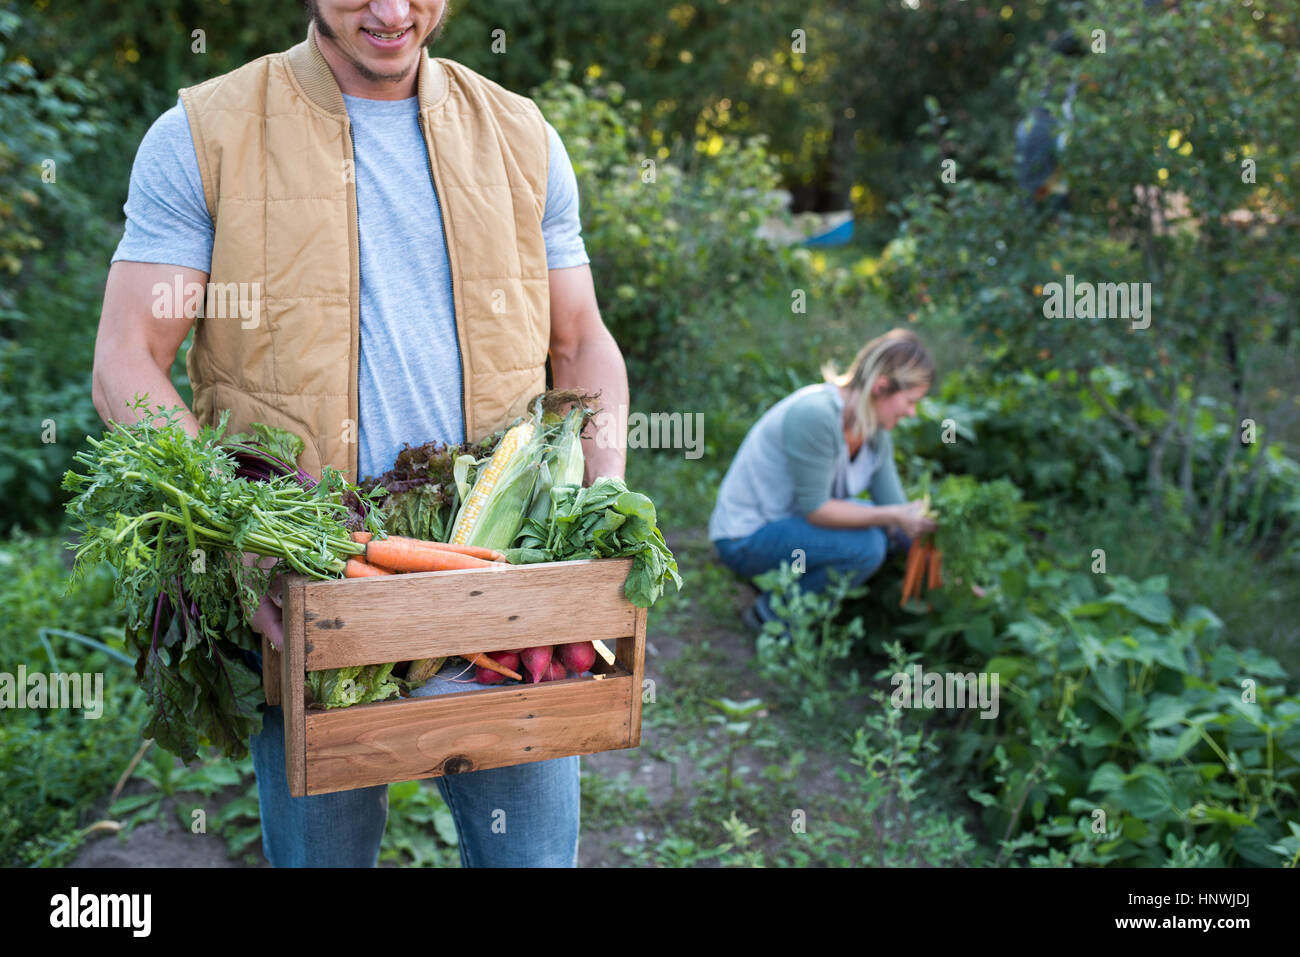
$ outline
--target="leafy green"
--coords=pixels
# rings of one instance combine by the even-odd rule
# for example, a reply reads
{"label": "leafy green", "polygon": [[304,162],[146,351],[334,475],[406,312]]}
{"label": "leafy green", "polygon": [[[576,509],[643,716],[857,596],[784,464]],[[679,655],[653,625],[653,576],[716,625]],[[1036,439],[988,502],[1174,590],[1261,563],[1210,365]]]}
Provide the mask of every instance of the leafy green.
{"label": "leafy green", "polygon": [[399,691],[399,684],[390,676],[395,663],[389,663],[333,669],[308,673],[308,686],[316,703],[328,708],[345,707],[390,698]]}
{"label": "leafy green", "polygon": [[385,526],[393,534],[436,541],[445,541],[462,494],[457,489],[457,467],[465,475],[473,464],[490,456],[504,432],[499,430],[480,442],[449,446],[437,441],[417,446],[406,445],[396,457],[393,467],[378,477],[368,478],[359,484],[361,489],[375,495],[385,515]]}
{"label": "leafy green", "polygon": [[290,431],[261,423],[252,423],[250,427],[251,435],[242,433],[226,438],[226,444],[239,443],[258,445],[290,466],[294,466],[305,449],[305,441]]}
{"label": "leafy green", "polygon": [[[337,471],[326,467],[320,482],[307,489],[294,476],[278,475],[259,482],[236,476],[238,462],[219,442],[229,416],[192,439],[177,423],[181,410],[159,408],[152,414],[142,397],[131,406],[143,415],[135,425],[118,424],[75,457],[87,473],[67,472],[62,486],[75,495],[66,507],[80,536],[70,587],[103,562],[115,571],[114,593],[126,611],[126,651],[135,655],[136,673],[150,710],[143,733],[187,761],[195,760],[200,743],[209,742],[227,756],[243,756],[248,736],[259,728],[260,681],[251,666],[251,653],[260,649],[260,638],[247,623],[268,588],[271,575],[285,566],[317,580],[339,576],[348,557],[359,551],[343,524],[350,513],[340,496],[351,488]],[[247,552],[280,559],[271,570],[245,564],[240,557]],[[366,519],[374,532],[384,530],[375,510]],[[284,446],[284,436],[262,431],[259,436]]]}
{"label": "leafy green", "polygon": [[649,607],[662,595],[667,582],[672,581],[680,591],[681,581],[676,561],[657,526],[654,503],[646,496],[629,490],[622,480],[603,476],[588,487],[572,484],[556,484],[549,490],[550,508],[544,521],[531,517],[525,523],[514,548],[506,551],[507,559],[513,564],[631,556],[634,560],[625,583],[625,595],[639,607]]}
{"label": "leafy green", "polygon": [[1008,480],[982,481],[970,475],[948,475],[940,482],[933,492],[933,506],[938,514],[934,542],[942,554],[944,577],[976,583],[988,579],[990,568],[1023,538],[1023,523],[1030,506],[1021,501],[1021,490]]}

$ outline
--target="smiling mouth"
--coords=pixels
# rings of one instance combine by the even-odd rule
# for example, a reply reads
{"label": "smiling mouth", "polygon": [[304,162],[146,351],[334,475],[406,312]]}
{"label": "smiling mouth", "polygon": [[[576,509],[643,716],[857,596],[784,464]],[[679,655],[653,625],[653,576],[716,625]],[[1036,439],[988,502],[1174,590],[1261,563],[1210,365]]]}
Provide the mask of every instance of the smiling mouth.
{"label": "smiling mouth", "polygon": [[386,33],[363,28],[363,31],[378,39],[388,41],[399,39],[403,37],[412,29],[408,27],[400,31]]}

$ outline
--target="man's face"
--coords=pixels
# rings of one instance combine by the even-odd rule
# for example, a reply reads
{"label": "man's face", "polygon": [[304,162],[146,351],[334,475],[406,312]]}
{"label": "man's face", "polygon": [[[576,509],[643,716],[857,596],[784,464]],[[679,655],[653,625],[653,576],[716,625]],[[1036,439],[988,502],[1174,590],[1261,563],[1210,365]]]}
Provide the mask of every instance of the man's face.
{"label": "man's face", "polygon": [[[337,74],[336,57],[354,71],[363,88],[358,94],[381,92],[414,78],[414,71],[424,48],[434,41],[442,32],[447,0],[305,0],[317,31],[320,45]],[[345,92],[352,93],[344,82],[344,77],[339,77]]]}

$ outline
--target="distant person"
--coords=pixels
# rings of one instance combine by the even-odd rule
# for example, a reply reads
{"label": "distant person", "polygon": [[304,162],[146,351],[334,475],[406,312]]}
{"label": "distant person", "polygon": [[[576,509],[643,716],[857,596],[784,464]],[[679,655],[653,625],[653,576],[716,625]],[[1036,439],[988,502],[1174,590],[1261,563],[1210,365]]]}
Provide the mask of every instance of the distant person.
{"label": "distant person", "polygon": [[[1064,149],[1068,135],[1067,125],[1073,120],[1073,106],[1078,84],[1072,81],[1068,87],[1061,107],[1062,125],[1045,105],[1036,105],[1017,126],[1015,133],[1015,173],[1019,187],[1032,202],[1052,212],[1069,208],[1068,183],[1060,165],[1060,156]],[[1064,57],[1081,56],[1084,51],[1073,31],[1067,29],[1053,43],[1052,50]],[[1045,92],[1041,99],[1048,99]]]}
{"label": "distant person", "polygon": [[[800,587],[817,593],[827,586],[831,569],[846,573],[857,585],[879,570],[889,549],[906,549],[912,538],[936,529],[934,521],[924,518],[922,501],[907,502],[894,463],[891,429],[911,415],[933,381],[935,363],[915,333],[899,327],[865,344],[846,373],[837,376],[829,364],[823,370],[826,381],[801,388],[769,408],[746,435],[721,484],[708,533],[723,563],[740,576],[748,579],[802,556],[804,570]],[[747,624],[756,628],[776,617],[766,593],[746,613]],[[871,503],[856,498],[864,489],[870,492]]]}

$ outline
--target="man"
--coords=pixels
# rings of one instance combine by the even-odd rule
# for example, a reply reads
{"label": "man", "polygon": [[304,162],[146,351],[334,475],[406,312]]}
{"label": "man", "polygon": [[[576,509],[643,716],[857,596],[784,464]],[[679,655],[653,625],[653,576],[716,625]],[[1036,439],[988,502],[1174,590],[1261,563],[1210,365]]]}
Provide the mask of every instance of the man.
{"label": "man", "polygon": [[[314,474],[331,464],[353,479],[386,471],[404,443],[475,441],[512,421],[544,386],[548,353],[555,387],[599,391],[606,409],[628,403],[622,353],[600,319],[580,229],[576,181],[562,143],[534,104],[450,60],[425,55],[446,14],[445,0],[307,0],[311,21],[306,42],[181,92],[180,103],[157,120],[140,145],[126,206],[127,227],[109,273],[95,354],[94,399],[103,420],[125,419],[125,403],[143,391],[155,405],[182,405],[168,372],[192,324],[196,334],[187,358],[195,409],[183,422],[192,435],[230,408],[232,432],[259,421],[293,430],[307,442],[300,464]],[[437,779],[456,823],[465,866],[574,866],[579,822],[577,757]],[[386,820],[386,787],[293,799],[286,790],[281,710],[270,706],[252,743],[267,857],[274,866],[375,866]],[[588,441],[585,478],[624,475],[624,451]],[[252,621],[276,648],[283,639],[274,585]],[[206,287],[206,308],[195,326],[198,297],[171,292]]]}

